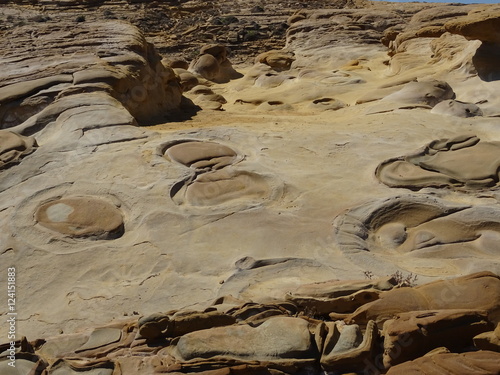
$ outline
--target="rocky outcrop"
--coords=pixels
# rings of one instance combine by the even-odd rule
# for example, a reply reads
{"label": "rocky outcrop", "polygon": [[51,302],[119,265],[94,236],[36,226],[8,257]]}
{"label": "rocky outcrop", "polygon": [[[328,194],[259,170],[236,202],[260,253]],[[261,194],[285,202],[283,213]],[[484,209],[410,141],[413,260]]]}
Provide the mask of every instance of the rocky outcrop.
{"label": "rocky outcrop", "polygon": [[462,17],[446,22],[444,26],[447,31],[454,34],[458,34],[463,36],[469,40],[473,40],[477,39],[487,43],[500,43],[500,36],[498,33],[498,28],[500,24],[500,9],[482,8],[484,9],[475,9],[469,13],[466,17]]}
{"label": "rocky outcrop", "polygon": [[284,51],[272,50],[274,51],[269,51],[259,54],[255,59],[255,63],[263,63],[270,66],[272,68],[277,71],[289,70],[292,64],[295,59],[294,58],[293,53],[288,52]]}
{"label": "rocky outcrop", "polygon": [[6,130],[0,130],[0,169],[3,169],[20,162],[23,157],[32,153],[36,149],[37,145],[35,139],[32,137],[25,137],[13,132]]}
{"label": "rocky outcrop", "polygon": [[[397,289],[383,293],[378,300],[369,303],[361,307],[349,317],[348,321],[360,324],[372,320],[381,323],[393,318],[397,314],[410,311],[417,312],[432,310],[447,310],[464,309],[487,312],[486,319],[496,324],[500,317],[500,302],[497,297],[500,292],[500,278],[496,275],[485,272],[470,275],[450,280],[439,281],[427,284],[410,289]],[[476,290],[483,290],[482,294],[477,294]]]}
{"label": "rocky outcrop", "polygon": [[228,50],[224,45],[210,44],[201,48],[199,57],[193,60],[189,66],[188,70],[208,80],[220,83],[224,83],[236,78],[243,76],[233,69],[232,65],[228,58]]}
{"label": "rocky outcrop", "polygon": [[387,321],[383,324],[384,344],[384,364],[386,368],[423,356],[435,348],[444,347],[452,351],[456,352],[470,345],[474,337],[490,330],[494,327],[488,320],[487,314],[479,311],[455,310],[438,310],[436,311],[425,311],[402,313]]}
{"label": "rocky outcrop", "polygon": [[486,81],[492,81],[500,79],[500,72],[497,62],[500,55],[500,37],[498,31],[500,24],[500,9],[483,8],[483,9],[471,11],[467,16],[459,18],[455,20],[448,21],[444,26],[447,31],[453,34],[461,35],[468,40],[479,40],[483,43],[477,50],[473,58],[473,62],[479,76]]}
{"label": "rocky outcrop", "polygon": [[[436,301],[437,310],[413,311],[415,306],[400,304],[401,311],[385,321],[383,328],[371,320],[358,324],[347,324],[343,321],[327,318],[319,321],[308,314],[308,309],[283,300],[272,304],[243,303],[230,297],[219,299],[205,311],[175,310],[123,321],[73,334],[64,334],[33,341],[24,338],[13,343],[12,347],[0,344],[0,351],[11,350],[15,352],[17,364],[27,371],[45,371],[47,375],[70,374],[133,374],[140,370],[142,374],[170,373],[235,374],[297,374],[307,370],[316,373],[322,371],[364,372],[375,371],[393,374],[425,368],[426,374],[443,367],[455,373],[468,366],[482,369],[485,374],[496,374],[499,368],[494,351],[477,351],[461,353],[474,343],[484,347],[484,336],[492,334],[494,318],[481,308],[487,305],[477,304],[471,310],[456,310],[454,301]],[[297,289],[298,294],[318,295],[318,285],[325,285],[330,296],[347,293],[361,288],[388,287],[388,279],[370,282],[338,283],[331,281],[327,283],[304,285]],[[425,294],[429,301],[448,288],[441,282],[414,288],[399,288],[385,293],[402,295],[422,290],[433,290],[439,294]],[[457,289],[465,281],[494,275],[473,275],[449,281]],[[0,370],[7,372],[8,358],[0,356]],[[498,289],[493,295],[484,296],[498,301]],[[383,339],[384,347],[377,345]],[[390,307],[385,313],[392,313]],[[372,302],[366,302],[368,308]]]}
{"label": "rocky outcrop", "polygon": [[477,352],[470,352],[458,354],[452,353],[437,354],[423,357],[416,360],[399,365],[392,368],[387,372],[387,375],[404,375],[412,372],[420,374],[433,375],[442,374],[444,370],[455,374],[465,374],[470,372],[472,367],[477,372],[487,375],[491,375],[498,374],[498,362],[500,359],[500,353],[489,351],[479,351]]}
{"label": "rocky outcrop", "polygon": [[[473,6],[437,6],[423,3],[389,4],[339,0],[334,2],[307,1],[289,18],[298,2],[222,2],[59,1],[29,6],[8,6],[0,12],[0,44],[5,50],[0,78],[0,273],[17,266],[19,298],[19,333],[31,336],[0,347],[0,373],[11,373],[7,352],[14,351],[21,372],[48,375],[120,375],[174,373],[197,373],[203,375],[264,375],[383,372],[430,357],[422,366],[467,367],[483,349],[485,373],[496,358],[489,351],[498,350],[500,201],[498,186],[498,92],[494,80],[484,79],[475,58],[479,45],[496,44],[483,35],[468,41],[463,30],[445,29],[458,16],[474,17]],[[151,41],[172,53],[161,59]],[[16,17],[23,12],[34,19],[24,26]],[[289,26],[286,49],[281,38],[287,17]],[[227,56],[231,48],[231,60],[246,63],[232,68]],[[142,27],[142,31],[117,17],[126,17]],[[251,43],[255,54],[241,57]],[[246,73],[239,80],[234,69]]]}
{"label": "rocky outcrop", "polygon": [[[70,108],[64,101],[75,95],[96,93],[105,94],[115,99],[140,123],[151,123],[163,118],[170,112],[178,108],[181,100],[181,94],[178,81],[172,69],[164,67],[159,56],[152,45],[148,43],[138,29],[124,22],[115,21],[103,23],[83,23],[76,29],[71,23],[62,24],[41,23],[34,29],[28,26],[15,29],[10,36],[20,42],[14,47],[4,41],[2,46],[5,56],[9,56],[4,65],[8,74],[0,75],[0,113],[2,117],[2,128],[10,128],[19,125],[22,132],[31,134],[41,129],[27,129],[27,125],[21,126],[43,111],[51,111],[51,121]],[[26,68],[18,71],[13,68],[19,59],[25,61]],[[25,47],[18,48],[19,44]]]}

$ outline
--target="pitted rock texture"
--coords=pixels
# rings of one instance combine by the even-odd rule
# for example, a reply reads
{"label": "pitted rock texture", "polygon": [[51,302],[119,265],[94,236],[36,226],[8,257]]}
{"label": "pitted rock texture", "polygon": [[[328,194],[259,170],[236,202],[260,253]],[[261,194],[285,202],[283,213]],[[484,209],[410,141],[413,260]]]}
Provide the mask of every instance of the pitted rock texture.
{"label": "pitted rock texture", "polygon": [[264,176],[248,171],[239,169],[234,166],[243,158],[229,147],[215,142],[191,141],[177,141],[171,145],[166,145],[165,157],[170,160],[183,165],[195,171],[188,178],[173,185],[170,191],[171,198],[178,205],[188,205],[196,207],[208,207],[238,201],[246,202],[250,205],[276,197],[276,191],[280,189],[268,176]]}

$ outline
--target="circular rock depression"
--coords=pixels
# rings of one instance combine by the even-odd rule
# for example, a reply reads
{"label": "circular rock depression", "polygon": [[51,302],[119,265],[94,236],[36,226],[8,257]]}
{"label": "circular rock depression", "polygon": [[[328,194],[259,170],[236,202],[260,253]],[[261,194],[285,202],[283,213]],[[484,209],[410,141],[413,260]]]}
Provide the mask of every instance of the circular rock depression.
{"label": "circular rock depression", "polygon": [[254,172],[239,169],[233,165],[242,160],[241,156],[230,147],[215,142],[192,140],[186,140],[167,145],[164,149],[163,153],[166,158],[190,168],[193,172],[189,177],[173,185],[170,191],[171,199],[178,205],[188,205],[200,207],[214,206],[237,201],[257,203],[269,199],[275,189],[268,177]]}
{"label": "circular rock depression", "polygon": [[429,196],[408,195],[377,200],[351,209],[334,220],[334,231],[337,244],[346,256],[360,264],[365,261],[372,264],[381,260],[380,267],[394,266],[431,276],[437,276],[439,263],[446,265],[451,272],[476,272],[475,267],[487,267],[494,271],[500,267],[500,261],[497,243],[500,238],[500,207],[487,205],[475,206],[456,204]]}
{"label": "circular rock depression", "polygon": [[89,238],[98,240],[107,239],[113,239],[121,237],[124,232],[124,224],[123,217],[120,211],[116,206],[101,199],[92,197],[70,197],[66,198],[60,198],[41,204],[37,209],[35,213],[35,221],[40,225],[46,228],[64,235],[76,238]]}
{"label": "circular rock depression", "polygon": [[229,147],[213,142],[191,141],[180,142],[167,148],[165,154],[169,159],[194,169],[211,170],[218,169],[232,164],[236,161],[237,153]]}

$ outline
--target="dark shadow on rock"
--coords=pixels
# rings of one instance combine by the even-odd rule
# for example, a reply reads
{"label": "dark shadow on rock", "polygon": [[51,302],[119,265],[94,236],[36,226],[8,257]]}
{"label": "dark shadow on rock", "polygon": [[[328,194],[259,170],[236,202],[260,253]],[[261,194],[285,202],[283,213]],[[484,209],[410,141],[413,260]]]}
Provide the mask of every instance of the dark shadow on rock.
{"label": "dark shadow on rock", "polygon": [[479,77],[484,81],[489,82],[493,81],[500,80],[500,43],[495,43],[483,42],[476,52],[472,60],[477,72]]}
{"label": "dark shadow on rock", "polygon": [[161,117],[154,118],[147,122],[142,122],[138,125],[145,126],[152,126],[170,122],[182,122],[190,120],[200,111],[203,109],[195,104],[192,100],[187,98],[183,96],[179,108],[175,110],[173,110]]}

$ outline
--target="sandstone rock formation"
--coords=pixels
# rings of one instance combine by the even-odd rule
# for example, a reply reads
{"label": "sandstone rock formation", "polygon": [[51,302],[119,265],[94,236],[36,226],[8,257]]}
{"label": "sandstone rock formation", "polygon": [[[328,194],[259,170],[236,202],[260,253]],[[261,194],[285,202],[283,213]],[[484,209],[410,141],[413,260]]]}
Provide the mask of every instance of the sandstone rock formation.
{"label": "sandstone rock formation", "polygon": [[35,139],[31,137],[25,137],[13,132],[6,130],[0,130],[0,169],[8,168],[10,166],[19,162],[25,156],[33,152],[37,146]]}
{"label": "sandstone rock formation", "polygon": [[190,71],[210,81],[221,83],[228,82],[229,80],[241,77],[241,74],[234,70],[231,63],[228,59],[228,51],[226,47],[222,45],[210,44],[201,48],[199,57],[192,61],[189,67]]}
{"label": "sandstone rock formation", "polygon": [[[479,311],[485,311],[489,320],[495,323],[499,320],[499,302],[496,298],[500,285],[500,280],[498,276],[490,273],[478,273],[450,280],[439,281],[417,287],[413,289],[397,289],[381,294],[380,298],[361,307],[350,316],[347,320],[360,324],[372,320],[380,323],[388,320],[399,313],[406,312],[418,312],[432,310],[452,310],[461,309]],[[488,291],[480,295],[476,294],[475,290]],[[421,317],[427,317],[424,312]]]}
{"label": "sandstone rock formation", "polygon": [[[399,373],[404,370],[425,368],[429,372],[442,367],[458,373],[468,366],[481,369],[483,373],[497,373],[496,353],[492,351],[474,351],[457,354],[469,347],[474,336],[474,343],[479,342],[478,333],[485,335],[499,317],[492,318],[477,305],[475,310],[454,310],[455,301],[439,301],[438,295],[426,294],[427,298],[441,304],[438,310],[414,312],[411,305],[400,305],[402,311],[385,322],[382,330],[372,319],[361,325],[346,323],[340,320],[318,320],[308,315],[308,311],[290,302],[278,301],[273,304],[239,303],[232,298],[220,299],[205,311],[176,310],[124,321],[72,334],[65,334],[32,341],[24,338],[13,343],[19,368],[25,373],[36,371],[46,374],[131,374],[141,370],[144,374],[169,373],[263,373],[295,374],[304,371],[337,371],[361,373],[372,371]],[[363,287],[361,282],[339,284],[330,280],[329,294]],[[413,292],[417,289],[443,291],[446,286],[441,282],[421,286],[415,289],[404,287],[386,293]],[[451,280],[458,289],[464,281],[492,276],[484,274]],[[0,369],[5,373],[10,373],[7,357],[0,357]],[[379,286],[386,288],[388,279],[365,283],[364,287]],[[316,288],[317,284],[301,286],[298,290],[305,293]],[[378,346],[379,334],[384,338],[384,348]],[[11,348],[4,345],[0,347],[3,352]],[[383,366],[377,360],[383,356]],[[497,289],[492,296],[499,297]]]}
{"label": "sandstone rock formation", "polygon": [[[12,374],[8,354],[15,350],[16,373],[43,375],[117,375],[179,373],[213,375],[430,372],[466,373],[472,367],[484,373],[498,373],[499,257],[498,121],[500,104],[497,55],[497,6],[353,1],[230,1],[210,2],[68,1],[9,2],[0,7],[0,227],[0,281],[16,268],[16,341],[0,345],[0,373]],[[9,326],[0,323],[0,337],[6,338]],[[2,304],[0,315],[7,317],[9,304]]]}
{"label": "sandstone rock formation", "polygon": [[467,117],[482,116],[482,112],[480,108],[476,105],[472,103],[466,103],[455,100],[445,100],[435,105],[431,111],[431,113],[441,114],[445,115],[463,117]]}
{"label": "sandstone rock formation", "polygon": [[431,375],[440,373],[444,370],[454,373],[463,373],[471,371],[471,367],[476,371],[486,374],[494,374],[498,373],[498,367],[497,363],[500,358],[499,353],[488,351],[481,351],[477,352],[471,352],[459,354],[452,353],[446,354],[438,354],[427,357],[423,357],[416,360],[399,365],[392,368],[386,373],[389,375],[406,374],[410,371],[414,371],[418,373],[423,373]]}
{"label": "sandstone rock formation", "polygon": [[[10,128],[22,124],[40,112],[46,113],[51,119],[38,119],[37,124],[30,124],[30,129],[20,125],[19,130],[32,134],[48,122],[54,120],[68,108],[59,102],[74,95],[93,92],[106,94],[119,100],[122,106],[127,110],[140,122],[150,122],[163,117],[170,111],[179,107],[181,97],[178,83],[172,70],[164,67],[159,56],[152,45],[148,44],[139,30],[124,22],[115,21],[104,23],[85,23],[80,25],[78,33],[71,24],[55,25],[48,23],[39,24],[34,32],[31,27],[21,27],[16,29],[11,37],[23,40],[24,48],[15,47],[4,41],[3,50],[10,58],[5,68],[10,69],[22,58],[28,67],[15,74],[4,74],[0,79],[2,90],[0,101],[2,108],[3,128]],[[56,108],[57,104],[64,108]]]}
{"label": "sandstone rock formation", "polygon": [[407,156],[383,162],[377,169],[375,173],[380,180],[391,187],[406,187],[414,190],[430,186],[447,186],[455,188],[471,189],[492,188],[498,183],[498,162],[495,157],[497,145],[495,142],[481,142],[477,136],[464,135],[453,138],[433,141],[422,150]]}

